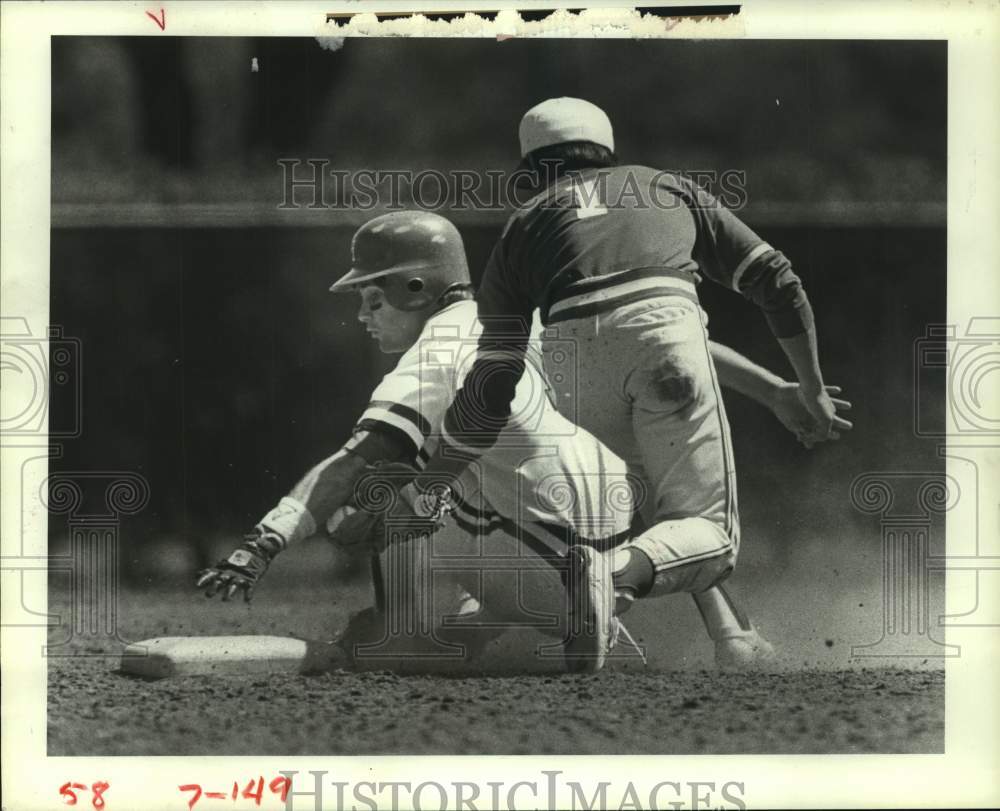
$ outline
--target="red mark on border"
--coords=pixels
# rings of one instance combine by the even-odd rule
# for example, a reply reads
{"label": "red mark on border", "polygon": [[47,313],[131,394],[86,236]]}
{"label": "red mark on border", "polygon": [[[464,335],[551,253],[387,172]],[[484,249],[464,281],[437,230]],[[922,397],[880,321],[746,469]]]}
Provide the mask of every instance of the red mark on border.
{"label": "red mark on border", "polygon": [[165,11],[162,7],[160,10],[160,16],[159,18],[153,13],[149,11],[144,12],[147,16],[157,24],[161,31],[165,30]]}
{"label": "red mark on border", "polygon": [[62,798],[64,803],[68,805],[77,805],[78,799],[73,790],[83,791],[87,788],[84,784],[68,781],[59,788],[59,793]]}
{"label": "red mark on border", "polygon": [[253,799],[256,805],[260,806],[263,794],[264,782],[263,777],[259,777],[256,783],[257,788],[254,790],[255,781],[251,779],[243,790],[242,797],[248,799]]}
{"label": "red mark on border", "polygon": [[196,784],[188,784],[184,785],[179,785],[178,787],[180,791],[185,792],[194,790],[194,794],[188,802],[188,808],[192,809],[202,795],[202,790],[200,785]]}
{"label": "red mark on border", "polygon": [[[210,791],[203,791],[200,784],[191,784],[179,785],[178,789],[183,792],[194,792],[187,802],[189,809],[193,809],[202,797],[214,799],[225,799],[229,796],[235,803],[237,799],[239,786],[238,781],[234,781],[232,792]],[[244,788],[241,795],[245,799],[253,799],[256,806],[260,806],[265,784],[263,776],[259,776],[256,780],[250,779]],[[281,776],[273,779],[267,785],[271,792],[277,795],[282,803],[286,803],[292,785],[291,778]],[[86,788],[78,784],[65,784],[61,790],[67,804],[75,804],[76,797],[69,788]],[[94,792],[98,790],[98,784],[94,785]],[[97,806],[95,801],[95,807],[99,809],[103,806]]]}
{"label": "red mark on border", "polygon": [[282,803],[286,802],[289,791],[291,787],[291,780],[286,777],[278,777],[271,781],[268,786],[271,792],[280,794],[280,800]]}
{"label": "red mark on border", "polygon": [[[87,786],[81,783],[68,781],[60,787],[59,792],[64,804],[72,806],[76,806],[79,800],[76,792],[83,792],[88,790]],[[92,795],[91,799],[91,803],[94,809],[101,811],[106,805],[103,795],[110,787],[109,783],[105,781],[97,781],[92,784],[89,789]]]}

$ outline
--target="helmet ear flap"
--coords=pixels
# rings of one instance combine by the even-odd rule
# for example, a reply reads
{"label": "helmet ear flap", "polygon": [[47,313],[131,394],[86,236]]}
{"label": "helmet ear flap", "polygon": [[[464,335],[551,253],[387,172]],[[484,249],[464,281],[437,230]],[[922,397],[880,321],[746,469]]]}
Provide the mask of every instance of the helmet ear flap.
{"label": "helmet ear flap", "polygon": [[407,295],[403,309],[411,311],[421,310],[428,306],[431,302],[432,296],[427,290],[427,285],[423,278],[415,276],[409,279],[406,283]]}

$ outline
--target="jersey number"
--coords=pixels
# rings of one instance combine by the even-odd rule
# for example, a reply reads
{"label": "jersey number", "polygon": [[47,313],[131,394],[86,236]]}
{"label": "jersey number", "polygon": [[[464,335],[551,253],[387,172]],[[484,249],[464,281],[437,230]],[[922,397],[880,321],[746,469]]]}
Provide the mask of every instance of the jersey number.
{"label": "jersey number", "polygon": [[591,179],[573,185],[573,191],[577,205],[576,209],[577,219],[585,219],[607,214],[608,210],[600,200],[595,180]]}

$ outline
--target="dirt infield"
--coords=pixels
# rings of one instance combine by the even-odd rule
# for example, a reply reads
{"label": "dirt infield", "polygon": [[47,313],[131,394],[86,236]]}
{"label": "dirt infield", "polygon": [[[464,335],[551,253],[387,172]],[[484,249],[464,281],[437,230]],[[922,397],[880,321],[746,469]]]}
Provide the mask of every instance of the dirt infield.
{"label": "dirt infield", "polygon": [[[50,755],[214,755],[411,753],[415,754],[810,753],[930,753],[944,751],[944,674],[942,670],[820,665],[800,658],[784,661],[782,673],[728,674],[712,671],[706,641],[694,639],[696,654],[687,655],[670,637],[655,641],[649,667],[617,661],[597,676],[569,676],[554,671],[525,675],[512,656],[526,640],[515,636],[490,653],[501,676],[402,676],[381,672],[243,678],[201,677],[150,682],[116,673],[121,642],[104,638],[59,639],[60,631],[52,630],[53,655],[48,662],[48,750]],[[122,638],[132,641],[159,635],[261,633],[321,638],[345,619],[348,605],[356,605],[363,583],[339,600],[318,600],[315,592],[288,593],[282,601],[258,599],[253,606],[220,606],[186,592],[124,593],[119,604]]]}
{"label": "dirt infield", "polygon": [[596,676],[518,676],[474,678],[402,677],[385,672],[328,674],[315,677],[288,676],[248,679],[208,677],[148,682],[113,674],[103,662],[76,659],[53,667],[50,674],[49,755],[235,755],[418,754],[797,753],[940,752],[943,748],[943,674],[939,671],[880,670],[747,675],[704,672],[604,672]]}

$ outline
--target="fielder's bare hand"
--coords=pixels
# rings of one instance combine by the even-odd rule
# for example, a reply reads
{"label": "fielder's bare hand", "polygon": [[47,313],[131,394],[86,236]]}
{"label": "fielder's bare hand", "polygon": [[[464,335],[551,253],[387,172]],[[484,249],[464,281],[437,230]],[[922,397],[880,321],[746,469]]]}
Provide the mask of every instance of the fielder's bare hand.
{"label": "fielder's bare hand", "polygon": [[[837,386],[825,386],[823,394],[833,411],[829,416],[829,422],[818,420],[813,411],[820,406],[815,397],[807,398],[799,383],[785,383],[776,390],[771,406],[773,412],[782,423],[808,449],[823,441],[839,439],[842,432],[849,431],[854,427],[852,423],[840,415],[840,412],[851,410],[852,406],[851,402],[832,396],[841,394],[841,388]],[[825,419],[828,412],[824,404],[822,410]]]}
{"label": "fielder's bare hand", "polygon": [[228,601],[238,592],[242,591],[244,600],[250,602],[254,588],[266,571],[272,560],[284,546],[284,541],[277,535],[257,528],[254,532],[245,536],[243,543],[226,559],[220,561],[214,566],[200,572],[195,587],[205,590],[205,595],[210,598],[221,592],[223,601]]}

